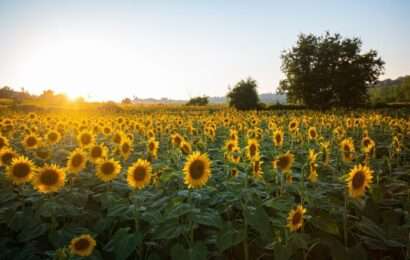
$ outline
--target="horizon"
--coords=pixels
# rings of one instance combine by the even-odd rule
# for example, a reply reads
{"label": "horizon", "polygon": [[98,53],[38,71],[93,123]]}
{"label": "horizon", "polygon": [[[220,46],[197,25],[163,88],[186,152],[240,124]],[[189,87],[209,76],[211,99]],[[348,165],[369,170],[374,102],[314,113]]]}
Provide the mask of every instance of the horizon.
{"label": "horizon", "polygon": [[286,3],[269,3],[262,0],[252,4],[241,1],[231,3],[197,2],[193,3],[157,1],[153,3],[137,3],[130,1],[111,3],[107,1],[73,1],[66,3],[48,1],[0,1],[0,8],[0,34],[4,36],[0,44],[0,54],[3,58],[0,64],[0,86],[9,86],[18,91],[22,86],[29,92],[36,95],[47,89],[66,94],[70,98],[81,96],[90,101],[118,101],[127,97],[184,100],[197,96],[221,97],[240,80],[250,76],[258,81],[258,93],[275,93],[279,80],[285,78],[280,69],[281,62],[280,57],[281,52],[294,46],[300,33],[322,34],[326,31],[340,34],[345,37],[359,37],[363,43],[363,52],[374,48],[386,63],[385,74],[379,79],[396,78],[410,73],[410,36],[407,32],[410,22],[406,16],[410,9],[410,1],[363,1],[359,3],[351,1],[300,3],[296,6]]}

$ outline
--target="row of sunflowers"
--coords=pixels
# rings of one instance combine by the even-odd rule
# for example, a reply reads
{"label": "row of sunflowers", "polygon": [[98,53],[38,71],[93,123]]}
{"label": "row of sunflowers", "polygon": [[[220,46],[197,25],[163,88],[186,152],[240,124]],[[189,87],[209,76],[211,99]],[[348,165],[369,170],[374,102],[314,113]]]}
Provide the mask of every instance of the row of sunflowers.
{"label": "row of sunflowers", "polygon": [[0,118],[0,215],[2,256],[6,259],[74,259],[81,257],[100,259],[344,259],[398,259],[410,256],[410,152],[408,146],[410,138],[410,120],[408,114],[357,112],[346,115],[338,112],[239,112],[230,110],[208,111],[161,110],[136,113],[86,114],[32,113],[26,114],[12,113]]}

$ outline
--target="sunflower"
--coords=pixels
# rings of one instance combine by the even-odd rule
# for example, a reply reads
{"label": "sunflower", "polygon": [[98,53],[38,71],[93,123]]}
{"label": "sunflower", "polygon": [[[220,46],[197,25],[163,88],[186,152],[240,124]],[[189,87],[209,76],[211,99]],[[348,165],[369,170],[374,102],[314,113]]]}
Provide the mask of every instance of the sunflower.
{"label": "sunflower", "polygon": [[15,158],[18,156],[16,152],[13,150],[9,148],[3,148],[5,149],[0,149],[0,166],[7,166],[11,164],[13,159],[14,158]]}
{"label": "sunflower", "polygon": [[237,145],[237,147],[234,147],[232,151],[229,155],[229,159],[232,163],[237,164],[240,162],[240,149]]}
{"label": "sunflower", "polygon": [[126,137],[124,137],[123,141],[119,146],[119,151],[121,155],[124,159],[128,159],[129,155],[132,153],[133,148],[132,146],[132,142]]}
{"label": "sunflower", "polygon": [[188,141],[184,140],[183,140],[180,145],[180,150],[186,155],[190,154],[192,151],[192,147],[190,143]]}
{"label": "sunflower", "polygon": [[183,137],[177,133],[176,133],[172,135],[171,136],[171,140],[174,145],[179,147],[182,141],[183,141]]}
{"label": "sunflower", "polygon": [[373,175],[373,171],[367,166],[363,166],[359,164],[354,167],[348,174],[348,175],[346,179],[347,187],[348,185],[349,194],[352,198],[356,198],[361,197],[364,195],[365,191],[369,186],[372,182]]}
{"label": "sunflower", "polygon": [[94,145],[90,148],[89,155],[90,160],[95,163],[100,159],[103,159],[107,157],[108,152],[108,148],[106,146],[99,144],[101,145]]}
{"label": "sunflower", "polygon": [[353,145],[353,140],[350,138],[345,138],[340,144],[340,149],[342,153],[342,157],[343,161],[348,162],[352,161],[354,156],[355,150],[354,143]]}
{"label": "sunflower", "polygon": [[117,131],[117,133],[116,131],[112,137],[113,142],[119,145],[122,143],[125,136],[125,134],[121,131]]}
{"label": "sunflower", "polygon": [[318,136],[318,135],[317,131],[315,127],[309,127],[308,132],[308,139],[311,140],[316,140]]}
{"label": "sunflower", "polygon": [[237,168],[232,168],[230,171],[231,176],[235,177],[238,176],[239,172]]}
{"label": "sunflower", "polygon": [[298,205],[296,208],[291,210],[288,215],[287,222],[288,222],[287,227],[293,232],[298,230],[303,226],[304,220],[303,218],[305,213],[306,213],[306,209],[301,205]]}
{"label": "sunflower", "polygon": [[87,155],[85,151],[79,148],[78,148],[73,151],[70,154],[68,158],[67,167],[68,171],[72,173],[78,173],[84,169],[86,165],[87,161]]}
{"label": "sunflower", "polygon": [[375,143],[370,137],[366,136],[362,139],[362,150],[365,155],[365,159],[366,161],[371,157],[375,155],[375,149],[376,145]]}
{"label": "sunflower", "polygon": [[112,159],[104,159],[99,161],[98,160],[96,176],[101,180],[104,182],[108,182],[111,181],[116,178],[119,174],[121,170],[121,166],[119,162]]}
{"label": "sunflower", "polygon": [[262,166],[263,162],[262,160],[261,162],[259,157],[256,157],[252,162],[252,172],[254,177],[258,179],[262,178],[263,174]]}
{"label": "sunflower", "polygon": [[294,159],[294,155],[288,151],[287,153],[277,156],[275,160],[273,162],[273,167],[283,172],[288,172],[290,171],[293,164]]}
{"label": "sunflower", "polygon": [[237,146],[237,142],[236,140],[228,139],[230,140],[226,141],[225,146],[226,151],[230,152],[234,151],[232,150]]}
{"label": "sunflower", "polygon": [[33,185],[39,192],[44,193],[55,192],[59,191],[64,185],[65,183],[65,174],[64,170],[58,167],[57,165],[53,164],[48,164],[39,169],[39,170],[33,177],[33,182],[32,180]]}
{"label": "sunflower", "polygon": [[23,156],[19,156],[21,157],[14,158],[11,163],[7,170],[6,175],[14,184],[19,185],[26,183],[30,181],[31,181],[34,171],[35,171],[35,167],[32,161],[25,157]]}
{"label": "sunflower", "polygon": [[248,143],[246,149],[246,154],[249,160],[251,160],[259,155],[259,144],[257,140],[255,139],[248,139]]}
{"label": "sunflower", "polygon": [[1,135],[0,136],[0,150],[4,148],[9,146],[9,142],[7,138]]}
{"label": "sunflower", "polygon": [[91,235],[87,234],[83,234],[72,239],[69,246],[71,254],[73,255],[84,256],[90,256],[92,253],[96,245],[96,242]]}
{"label": "sunflower", "polygon": [[185,175],[184,179],[184,183],[190,188],[199,188],[205,185],[211,175],[211,171],[210,166],[211,163],[209,159],[207,154],[200,154],[200,152],[195,152],[189,155],[183,169]]}
{"label": "sunflower", "polygon": [[398,136],[394,136],[392,140],[392,144],[391,144],[393,152],[396,154],[399,154],[401,151],[401,144],[399,139]]}
{"label": "sunflower", "polygon": [[235,129],[230,129],[229,138],[231,141],[235,141],[237,144],[238,138],[238,131]]}
{"label": "sunflower", "polygon": [[77,137],[78,143],[79,143],[81,147],[87,147],[91,146],[94,142],[94,135],[92,133],[85,130],[81,131]]}
{"label": "sunflower", "polygon": [[308,180],[313,183],[317,181],[318,176],[317,171],[317,162],[316,164],[318,154],[313,149],[309,149],[308,157],[309,167],[309,173]]}
{"label": "sunflower", "polygon": [[33,134],[30,134],[25,136],[22,142],[23,146],[27,149],[34,149],[38,147],[40,143],[40,139],[37,135]]}
{"label": "sunflower", "polygon": [[157,158],[159,146],[159,142],[154,139],[156,138],[150,138],[148,141],[147,145],[147,149],[149,153],[153,158]]}
{"label": "sunflower", "polygon": [[296,119],[293,119],[289,122],[288,127],[289,131],[292,133],[294,133],[298,131],[299,123]]}
{"label": "sunflower", "polygon": [[327,141],[325,141],[320,143],[320,147],[321,151],[323,164],[328,165],[330,160],[330,143]]}
{"label": "sunflower", "polygon": [[127,177],[128,185],[134,189],[141,189],[145,187],[145,186],[149,184],[152,176],[152,167],[149,161],[141,159],[138,159],[128,170]]}
{"label": "sunflower", "polygon": [[273,132],[273,142],[275,146],[280,147],[283,145],[284,141],[284,133],[282,129],[279,128],[277,129]]}
{"label": "sunflower", "polygon": [[111,134],[112,130],[110,127],[106,126],[105,126],[102,131],[105,136],[107,136]]}
{"label": "sunflower", "polygon": [[59,132],[54,130],[49,131],[46,135],[46,139],[49,144],[55,144],[59,142],[61,138],[61,136]]}

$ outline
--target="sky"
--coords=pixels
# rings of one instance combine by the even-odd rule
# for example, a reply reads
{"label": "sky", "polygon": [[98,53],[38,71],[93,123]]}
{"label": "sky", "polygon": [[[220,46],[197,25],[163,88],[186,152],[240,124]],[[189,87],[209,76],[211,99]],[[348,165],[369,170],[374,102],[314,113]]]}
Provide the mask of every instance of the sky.
{"label": "sky", "polygon": [[15,89],[23,88],[34,94],[39,94],[47,88],[74,98],[81,95],[88,100],[106,101],[111,100],[118,101],[125,97],[186,99],[200,95],[225,96],[229,86],[234,86],[239,80],[251,77],[257,80],[259,93],[275,92],[278,82],[285,77],[281,71],[281,52],[294,46],[300,33],[322,34],[327,31],[349,37],[360,37],[363,42],[363,50],[375,49],[386,63],[385,73],[381,78],[394,78],[410,73],[410,0],[356,0],[268,1],[215,0],[177,1],[169,0],[159,1],[49,0],[0,0],[0,86],[9,86]]}

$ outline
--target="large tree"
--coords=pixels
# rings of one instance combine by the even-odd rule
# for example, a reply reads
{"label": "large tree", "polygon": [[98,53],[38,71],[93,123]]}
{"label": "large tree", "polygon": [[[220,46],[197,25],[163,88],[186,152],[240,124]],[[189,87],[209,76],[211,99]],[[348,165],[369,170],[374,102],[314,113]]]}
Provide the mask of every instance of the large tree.
{"label": "large tree", "polygon": [[353,106],[367,102],[368,98],[367,91],[368,87],[376,83],[384,68],[384,63],[375,50],[370,50],[365,53],[361,53],[362,43],[359,38],[344,38],[338,34],[331,35],[328,31],[324,36],[316,36],[312,34],[300,34],[296,46],[282,53],[282,64],[281,69],[287,77],[279,83],[279,92],[288,94],[288,101],[294,103],[302,103],[310,107],[324,108],[332,106]]}
{"label": "large tree", "polygon": [[247,80],[242,80],[236,84],[234,88],[230,90],[227,96],[229,100],[229,106],[234,107],[237,109],[244,110],[255,109],[258,107],[259,99],[257,92],[257,84],[255,80],[251,78],[245,79]]}

